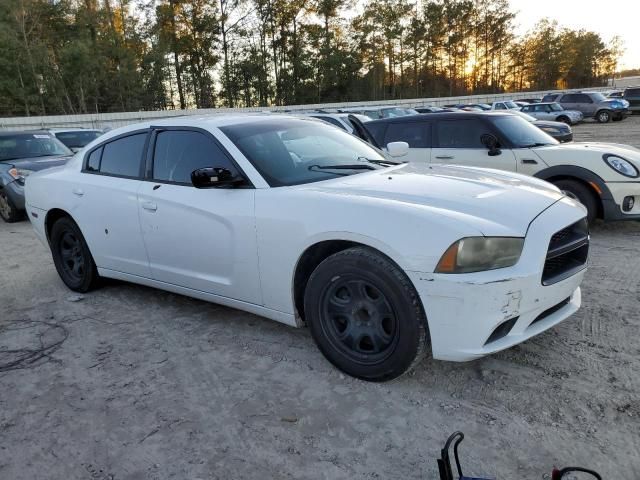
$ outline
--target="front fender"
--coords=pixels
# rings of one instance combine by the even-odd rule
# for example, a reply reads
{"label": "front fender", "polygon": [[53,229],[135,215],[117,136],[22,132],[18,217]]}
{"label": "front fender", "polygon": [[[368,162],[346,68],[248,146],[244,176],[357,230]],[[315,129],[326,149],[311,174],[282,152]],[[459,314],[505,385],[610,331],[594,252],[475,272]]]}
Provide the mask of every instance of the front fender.
{"label": "front fender", "polygon": [[548,180],[557,177],[572,177],[583,181],[589,184],[598,186],[593,190],[596,190],[603,201],[610,201],[614,199],[611,192],[602,178],[591,171],[582,167],[570,165],[563,165],[559,166],[554,166],[541,170],[534,174],[534,177],[544,180]]}

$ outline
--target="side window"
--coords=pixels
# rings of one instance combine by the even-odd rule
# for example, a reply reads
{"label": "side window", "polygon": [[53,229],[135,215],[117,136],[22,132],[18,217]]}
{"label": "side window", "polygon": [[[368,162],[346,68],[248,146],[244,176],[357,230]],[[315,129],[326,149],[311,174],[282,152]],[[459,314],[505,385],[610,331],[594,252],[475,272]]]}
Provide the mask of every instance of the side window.
{"label": "side window", "polygon": [[437,122],[436,128],[438,140],[438,144],[440,148],[485,148],[481,141],[481,135],[491,132],[480,119],[470,119],[468,120],[455,120],[441,121]]}
{"label": "side window", "polygon": [[534,108],[536,112],[543,112],[547,111],[547,106],[545,105],[535,105]]}
{"label": "side window", "polygon": [[577,102],[576,95],[572,94],[567,94],[562,96],[557,100],[561,103],[575,103]]}
{"label": "side window", "polygon": [[534,111],[532,106],[524,106],[522,109],[523,112],[529,112]]}
{"label": "side window", "polygon": [[115,140],[104,145],[99,169],[100,173],[114,175],[130,177],[136,177],[140,176],[143,159],[143,153],[147,136],[146,131],[145,133],[135,134]]}
{"label": "side window", "polygon": [[229,169],[232,173],[236,173],[236,169],[220,147],[210,138],[203,133],[183,130],[161,131],[156,138],[153,163],[153,176],[154,180],[191,184],[191,173],[196,169],[208,167],[220,167]]}
{"label": "side window", "polygon": [[583,94],[578,94],[574,96],[577,98],[576,102],[579,103],[593,103],[593,101],[589,95]]}
{"label": "side window", "polygon": [[388,125],[383,144],[384,147],[389,143],[398,141],[407,142],[411,148],[431,148],[431,127],[430,123],[418,122],[409,122],[407,123],[391,123]]}
{"label": "side window", "polygon": [[506,108],[504,104],[502,103],[498,103],[495,105],[495,109],[498,110],[505,110]]}
{"label": "side window", "polygon": [[86,169],[87,171],[96,172],[100,172],[100,163],[103,150],[103,147],[99,147],[91,152],[87,160]]}
{"label": "side window", "polygon": [[387,128],[387,123],[372,123],[366,122],[364,125],[365,129],[371,134],[379,145],[383,146],[384,142],[385,132]]}

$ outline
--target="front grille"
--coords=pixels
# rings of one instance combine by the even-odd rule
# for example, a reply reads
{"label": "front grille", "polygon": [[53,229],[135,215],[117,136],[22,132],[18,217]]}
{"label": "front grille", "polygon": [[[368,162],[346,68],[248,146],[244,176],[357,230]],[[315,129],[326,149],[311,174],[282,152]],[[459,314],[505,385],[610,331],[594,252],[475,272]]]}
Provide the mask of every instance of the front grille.
{"label": "front grille", "polygon": [[542,285],[550,285],[559,282],[573,275],[579,271],[585,268],[588,256],[589,244],[589,232],[586,218],[557,232],[551,237],[542,276]]}

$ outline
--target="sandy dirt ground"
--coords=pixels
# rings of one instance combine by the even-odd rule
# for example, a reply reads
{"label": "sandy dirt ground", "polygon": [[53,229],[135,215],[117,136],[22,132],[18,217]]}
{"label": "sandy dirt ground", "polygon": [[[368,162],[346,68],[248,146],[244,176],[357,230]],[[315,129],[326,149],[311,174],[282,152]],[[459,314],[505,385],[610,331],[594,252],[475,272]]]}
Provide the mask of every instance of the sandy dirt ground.
{"label": "sandy dirt ground", "polygon": [[[11,225],[0,223],[0,364],[5,366],[19,355],[43,345],[51,347],[20,369],[0,372],[0,480],[71,479],[432,479],[437,478],[435,458],[448,434],[459,429],[468,437],[461,446],[466,474],[488,474],[503,479],[544,479],[553,465],[581,464],[599,470],[607,479],[638,480],[640,476],[640,223],[597,224],[593,230],[590,266],[583,285],[583,307],[573,318],[520,346],[474,362],[460,364],[425,360],[414,372],[388,384],[370,384],[343,375],[322,358],[306,329],[297,330],[239,311],[130,284],[114,282],[81,297],[67,290],[56,274],[49,252],[37,241],[27,221]],[[576,126],[576,139],[627,142],[640,148],[640,116],[621,123]]]}

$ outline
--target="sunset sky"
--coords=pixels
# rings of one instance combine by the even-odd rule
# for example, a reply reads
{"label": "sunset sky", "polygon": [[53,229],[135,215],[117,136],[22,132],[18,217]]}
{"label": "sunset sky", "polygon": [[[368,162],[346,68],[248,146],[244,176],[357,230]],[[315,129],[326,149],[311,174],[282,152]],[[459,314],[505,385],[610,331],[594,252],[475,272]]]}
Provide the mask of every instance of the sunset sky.
{"label": "sunset sky", "polygon": [[592,0],[510,0],[511,8],[518,13],[514,24],[519,26],[517,33],[524,33],[534,26],[536,22],[545,17],[559,21],[559,25],[577,29],[582,28],[598,32],[606,42],[616,35],[620,36],[624,42],[625,52],[620,63],[620,68],[640,68],[640,25],[638,21],[640,17],[640,2],[636,0],[620,0],[609,4],[605,2]]}

